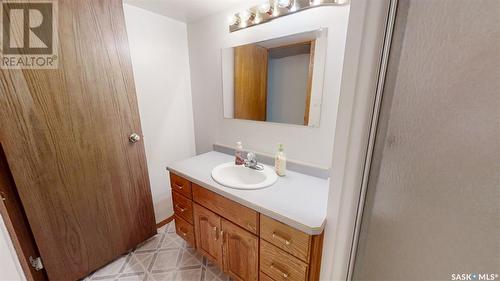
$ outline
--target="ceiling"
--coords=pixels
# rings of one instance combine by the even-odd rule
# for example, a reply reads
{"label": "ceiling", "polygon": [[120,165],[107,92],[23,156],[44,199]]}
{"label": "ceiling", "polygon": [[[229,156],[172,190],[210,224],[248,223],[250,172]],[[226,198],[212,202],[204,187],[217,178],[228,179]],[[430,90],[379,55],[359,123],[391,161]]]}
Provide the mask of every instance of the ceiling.
{"label": "ceiling", "polygon": [[183,22],[191,22],[222,11],[247,5],[251,5],[262,2],[257,0],[124,0],[125,3],[139,7]]}

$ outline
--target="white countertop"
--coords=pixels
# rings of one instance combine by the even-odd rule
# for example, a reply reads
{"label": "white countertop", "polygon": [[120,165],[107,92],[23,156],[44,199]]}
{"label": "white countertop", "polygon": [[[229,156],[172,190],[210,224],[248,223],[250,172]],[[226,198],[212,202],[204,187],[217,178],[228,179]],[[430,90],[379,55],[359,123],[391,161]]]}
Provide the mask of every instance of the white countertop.
{"label": "white countertop", "polygon": [[225,187],[219,184],[212,179],[211,174],[212,169],[216,166],[223,163],[234,161],[234,156],[213,151],[169,165],[168,170],[218,194],[235,201],[243,205],[291,226],[311,235],[316,235],[322,232],[325,226],[328,192],[328,180],[315,177],[291,171],[287,171],[286,177],[279,177],[277,182],[270,187],[257,190],[241,190]]}

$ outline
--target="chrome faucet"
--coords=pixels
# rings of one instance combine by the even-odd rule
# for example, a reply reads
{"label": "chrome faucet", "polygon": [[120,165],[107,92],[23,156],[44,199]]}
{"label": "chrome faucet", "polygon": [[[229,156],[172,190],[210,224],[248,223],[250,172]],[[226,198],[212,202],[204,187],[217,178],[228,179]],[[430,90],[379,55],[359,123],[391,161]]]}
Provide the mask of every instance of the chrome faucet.
{"label": "chrome faucet", "polygon": [[244,165],[245,167],[256,170],[260,170],[259,171],[264,169],[264,165],[260,164],[257,162],[255,153],[251,152],[248,152],[247,155]]}

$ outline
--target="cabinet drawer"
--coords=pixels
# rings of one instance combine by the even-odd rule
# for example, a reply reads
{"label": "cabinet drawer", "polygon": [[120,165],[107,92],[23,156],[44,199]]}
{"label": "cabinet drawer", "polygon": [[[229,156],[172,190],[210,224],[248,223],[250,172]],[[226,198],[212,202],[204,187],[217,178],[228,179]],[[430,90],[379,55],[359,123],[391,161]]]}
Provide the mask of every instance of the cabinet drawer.
{"label": "cabinet drawer", "polygon": [[265,274],[261,272],[259,272],[259,281],[274,281],[274,280]]}
{"label": "cabinet drawer", "polygon": [[196,246],[195,239],[194,229],[193,226],[179,216],[176,215],[174,216],[175,220],[176,233],[186,241],[190,246],[194,247]]}
{"label": "cabinet drawer", "polygon": [[304,281],[307,279],[308,265],[297,258],[261,239],[260,246],[260,271],[261,271],[273,279],[278,281],[283,280],[300,281]]}
{"label": "cabinet drawer", "polygon": [[178,192],[183,195],[189,198],[192,198],[192,191],[191,184],[188,180],[176,175],[172,173],[170,173],[170,177],[171,189]]}
{"label": "cabinet drawer", "polygon": [[172,192],[173,201],[173,205],[174,211],[176,215],[181,217],[188,222],[188,223],[193,224],[193,210],[192,201],[189,199],[181,195],[176,192]]}
{"label": "cabinet drawer", "polygon": [[261,214],[260,217],[260,237],[287,252],[297,257],[306,262],[309,262],[309,252],[311,241],[311,236],[305,233],[291,227],[266,216]]}
{"label": "cabinet drawer", "polygon": [[197,203],[249,231],[255,234],[258,234],[259,220],[259,216],[258,212],[244,206],[224,197],[206,189],[193,183],[192,185],[193,191],[193,200]]}

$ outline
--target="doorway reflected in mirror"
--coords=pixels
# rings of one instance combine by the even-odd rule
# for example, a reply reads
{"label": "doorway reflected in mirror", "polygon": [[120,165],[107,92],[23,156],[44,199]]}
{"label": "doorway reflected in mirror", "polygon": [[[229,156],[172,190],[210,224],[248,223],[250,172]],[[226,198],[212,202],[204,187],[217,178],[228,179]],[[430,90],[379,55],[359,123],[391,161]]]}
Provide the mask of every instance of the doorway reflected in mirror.
{"label": "doorway reflected in mirror", "polygon": [[315,127],[319,127],[323,80],[324,78],[324,66],[326,54],[326,28],[314,31],[296,34],[288,36],[234,47],[222,50],[222,69],[223,77],[224,117],[228,118],[300,125]]}

